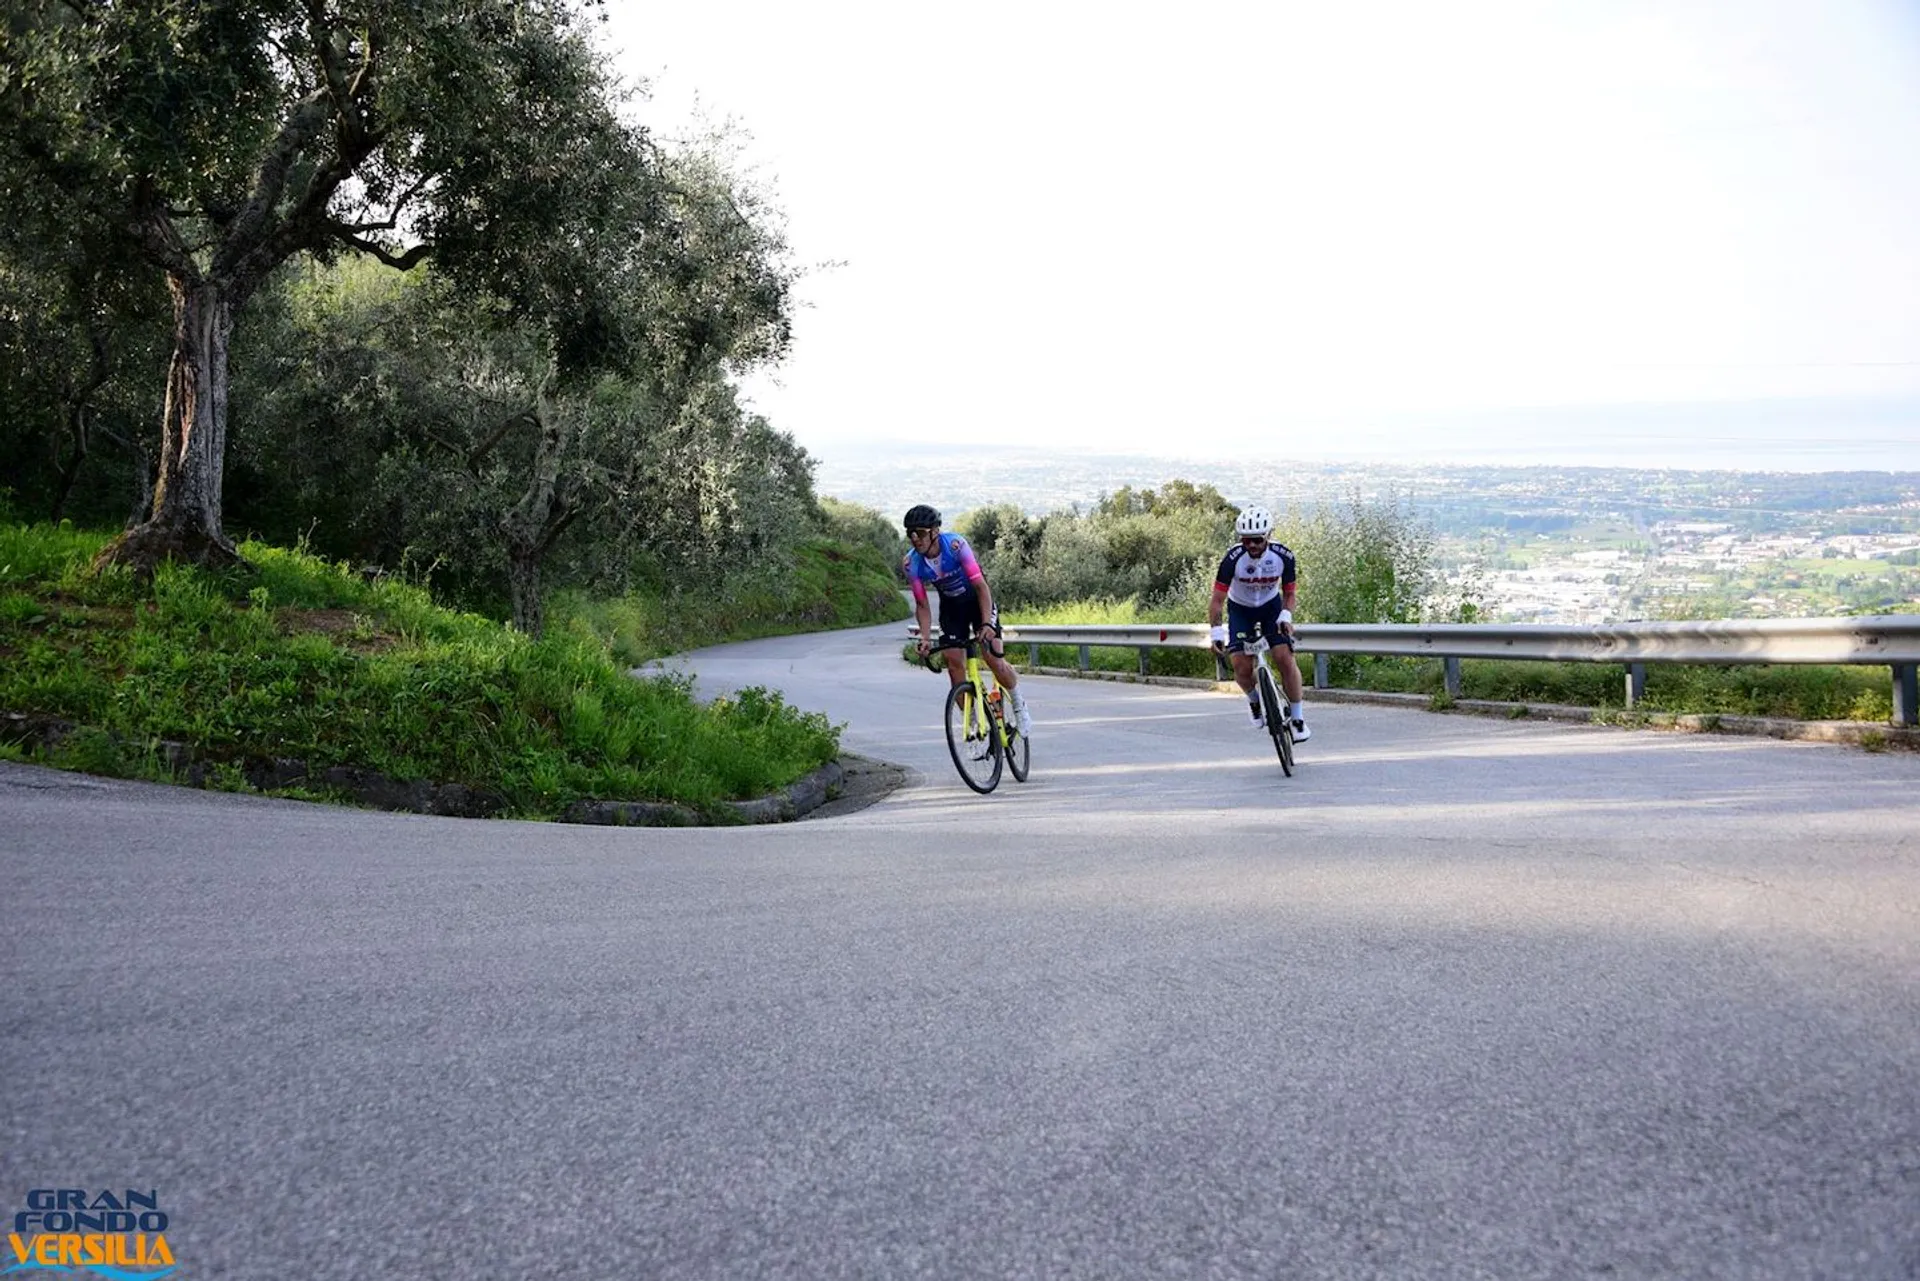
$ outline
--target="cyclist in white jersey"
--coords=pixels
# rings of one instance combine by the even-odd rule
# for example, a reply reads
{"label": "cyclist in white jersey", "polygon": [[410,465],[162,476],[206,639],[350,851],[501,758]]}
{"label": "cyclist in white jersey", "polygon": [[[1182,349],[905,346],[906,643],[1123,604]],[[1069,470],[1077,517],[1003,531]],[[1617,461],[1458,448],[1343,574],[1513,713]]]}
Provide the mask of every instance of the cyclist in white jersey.
{"label": "cyclist in white jersey", "polygon": [[1209,603],[1208,616],[1212,645],[1230,655],[1236,682],[1249,697],[1251,724],[1264,729],[1265,723],[1255,688],[1254,660],[1245,648],[1256,635],[1264,635],[1270,646],[1269,653],[1289,702],[1284,714],[1291,720],[1294,739],[1301,743],[1312,737],[1303,715],[1303,683],[1293,652],[1292,610],[1296,591],[1297,562],[1290,549],[1270,539],[1273,519],[1263,507],[1249,506],[1236,519],[1237,544],[1226,552],[1216,573],[1216,583]]}

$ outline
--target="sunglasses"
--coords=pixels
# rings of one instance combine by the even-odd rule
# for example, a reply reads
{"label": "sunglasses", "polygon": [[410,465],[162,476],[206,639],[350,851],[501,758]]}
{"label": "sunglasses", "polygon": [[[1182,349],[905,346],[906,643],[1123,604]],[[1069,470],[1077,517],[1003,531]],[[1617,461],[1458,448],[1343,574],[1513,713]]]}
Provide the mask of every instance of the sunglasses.
{"label": "sunglasses", "polygon": [[1244,537],[1239,540],[1243,546],[1256,546],[1265,545],[1269,540],[1264,537]]}
{"label": "sunglasses", "polygon": [[937,533],[937,527],[908,528],[907,532],[910,539],[917,539],[931,536]]}

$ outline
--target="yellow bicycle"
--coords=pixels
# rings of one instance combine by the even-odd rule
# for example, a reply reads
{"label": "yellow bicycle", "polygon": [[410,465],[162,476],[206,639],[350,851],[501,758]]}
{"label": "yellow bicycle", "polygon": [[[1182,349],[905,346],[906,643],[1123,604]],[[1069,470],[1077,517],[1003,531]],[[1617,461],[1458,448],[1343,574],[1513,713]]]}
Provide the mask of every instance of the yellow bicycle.
{"label": "yellow bicycle", "polygon": [[[944,708],[945,731],[950,754],[964,782],[977,793],[987,794],[998,785],[1004,765],[1017,781],[1027,781],[1030,767],[1030,740],[1019,732],[1017,720],[1009,715],[1004,692],[989,667],[979,656],[977,641],[966,646],[966,681],[951,687]],[[937,671],[947,670],[937,650],[926,655],[926,666]]]}

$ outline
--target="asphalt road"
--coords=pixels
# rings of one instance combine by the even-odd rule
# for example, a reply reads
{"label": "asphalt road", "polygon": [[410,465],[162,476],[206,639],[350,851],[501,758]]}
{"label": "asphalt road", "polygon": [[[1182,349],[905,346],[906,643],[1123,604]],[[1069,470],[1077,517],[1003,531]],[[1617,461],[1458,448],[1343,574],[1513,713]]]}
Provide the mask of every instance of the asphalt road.
{"label": "asphalt road", "polygon": [[708,694],[763,683],[844,723],[846,746],[917,770],[915,783],[858,814],[753,830],[623,830],[398,816],[113,782],[0,763],[0,1199],[11,1219],[34,1187],[157,1190],[181,1277],[1436,1277],[1912,1278],[1920,1275],[1920,756],[1808,744],[1533,724],[1329,703],[1288,781],[1232,697],[1034,677],[1034,778],[981,798],[961,787],[938,735],[942,678],[897,662],[899,627],[731,646],[682,659]]}

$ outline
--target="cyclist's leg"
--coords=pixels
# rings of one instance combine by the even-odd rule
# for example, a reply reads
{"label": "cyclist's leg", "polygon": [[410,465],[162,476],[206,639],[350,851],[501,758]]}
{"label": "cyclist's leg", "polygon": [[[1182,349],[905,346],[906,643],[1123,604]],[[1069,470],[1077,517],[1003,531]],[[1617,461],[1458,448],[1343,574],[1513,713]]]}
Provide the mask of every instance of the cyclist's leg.
{"label": "cyclist's leg", "polygon": [[966,680],[965,661],[972,620],[977,610],[970,593],[965,597],[940,596],[939,623],[939,635],[935,643],[942,652],[952,685],[960,685]]}
{"label": "cyclist's leg", "polygon": [[1226,649],[1232,664],[1235,680],[1247,699],[1250,722],[1256,727],[1265,726],[1266,720],[1256,682],[1256,656],[1248,649],[1259,633],[1259,609],[1242,606],[1229,599],[1226,603],[1226,620],[1229,638]]}
{"label": "cyclist's leg", "polygon": [[[988,616],[982,616],[976,606],[981,655],[1006,693],[1010,710],[1010,722],[1023,736],[1031,732],[1032,724],[1031,715],[1024,695],[1019,688],[1018,674],[1004,656],[1004,642],[1000,634],[997,604]],[[1017,778],[1024,778],[1024,765],[1015,770]]]}
{"label": "cyclist's leg", "polygon": [[1304,684],[1298,664],[1295,658],[1292,641],[1281,641],[1274,644],[1270,652],[1283,689],[1291,704],[1298,704],[1303,700]]}
{"label": "cyclist's leg", "polygon": [[1226,604],[1226,618],[1228,633],[1227,653],[1231,662],[1235,680],[1244,693],[1252,696],[1254,692],[1254,660],[1247,650],[1247,645],[1253,639],[1257,611],[1228,600]]}
{"label": "cyclist's leg", "polygon": [[1294,737],[1302,743],[1312,736],[1305,724],[1303,704],[1304,684],[1293,651],[1293,642],[1280,631],[1276,620],[1272,635],[1277,639],[1269,653],[1287,701],[1285,713],[1292,722]]}
{"label": "cyclist's leg", "polygon": [[997,603],[989,617],[982,617],[979,596],[973,596],[975,625],[981,647],[982,656],[1003,688],[1011,694],[1018,688],[1018,674],[1004,656],[1004,643],[999,633],[998,608]]}
{"label": "cyclist's leg", "polygon": [[1294,643],[1281,624],[1279,616],[1282,606],[1282,599],[1277,597],[1260,609],[1260,624],[1269,641],[1268,660],[1288,701],[1288,715],[1296,717],[1305,690],[1293,649]]}

